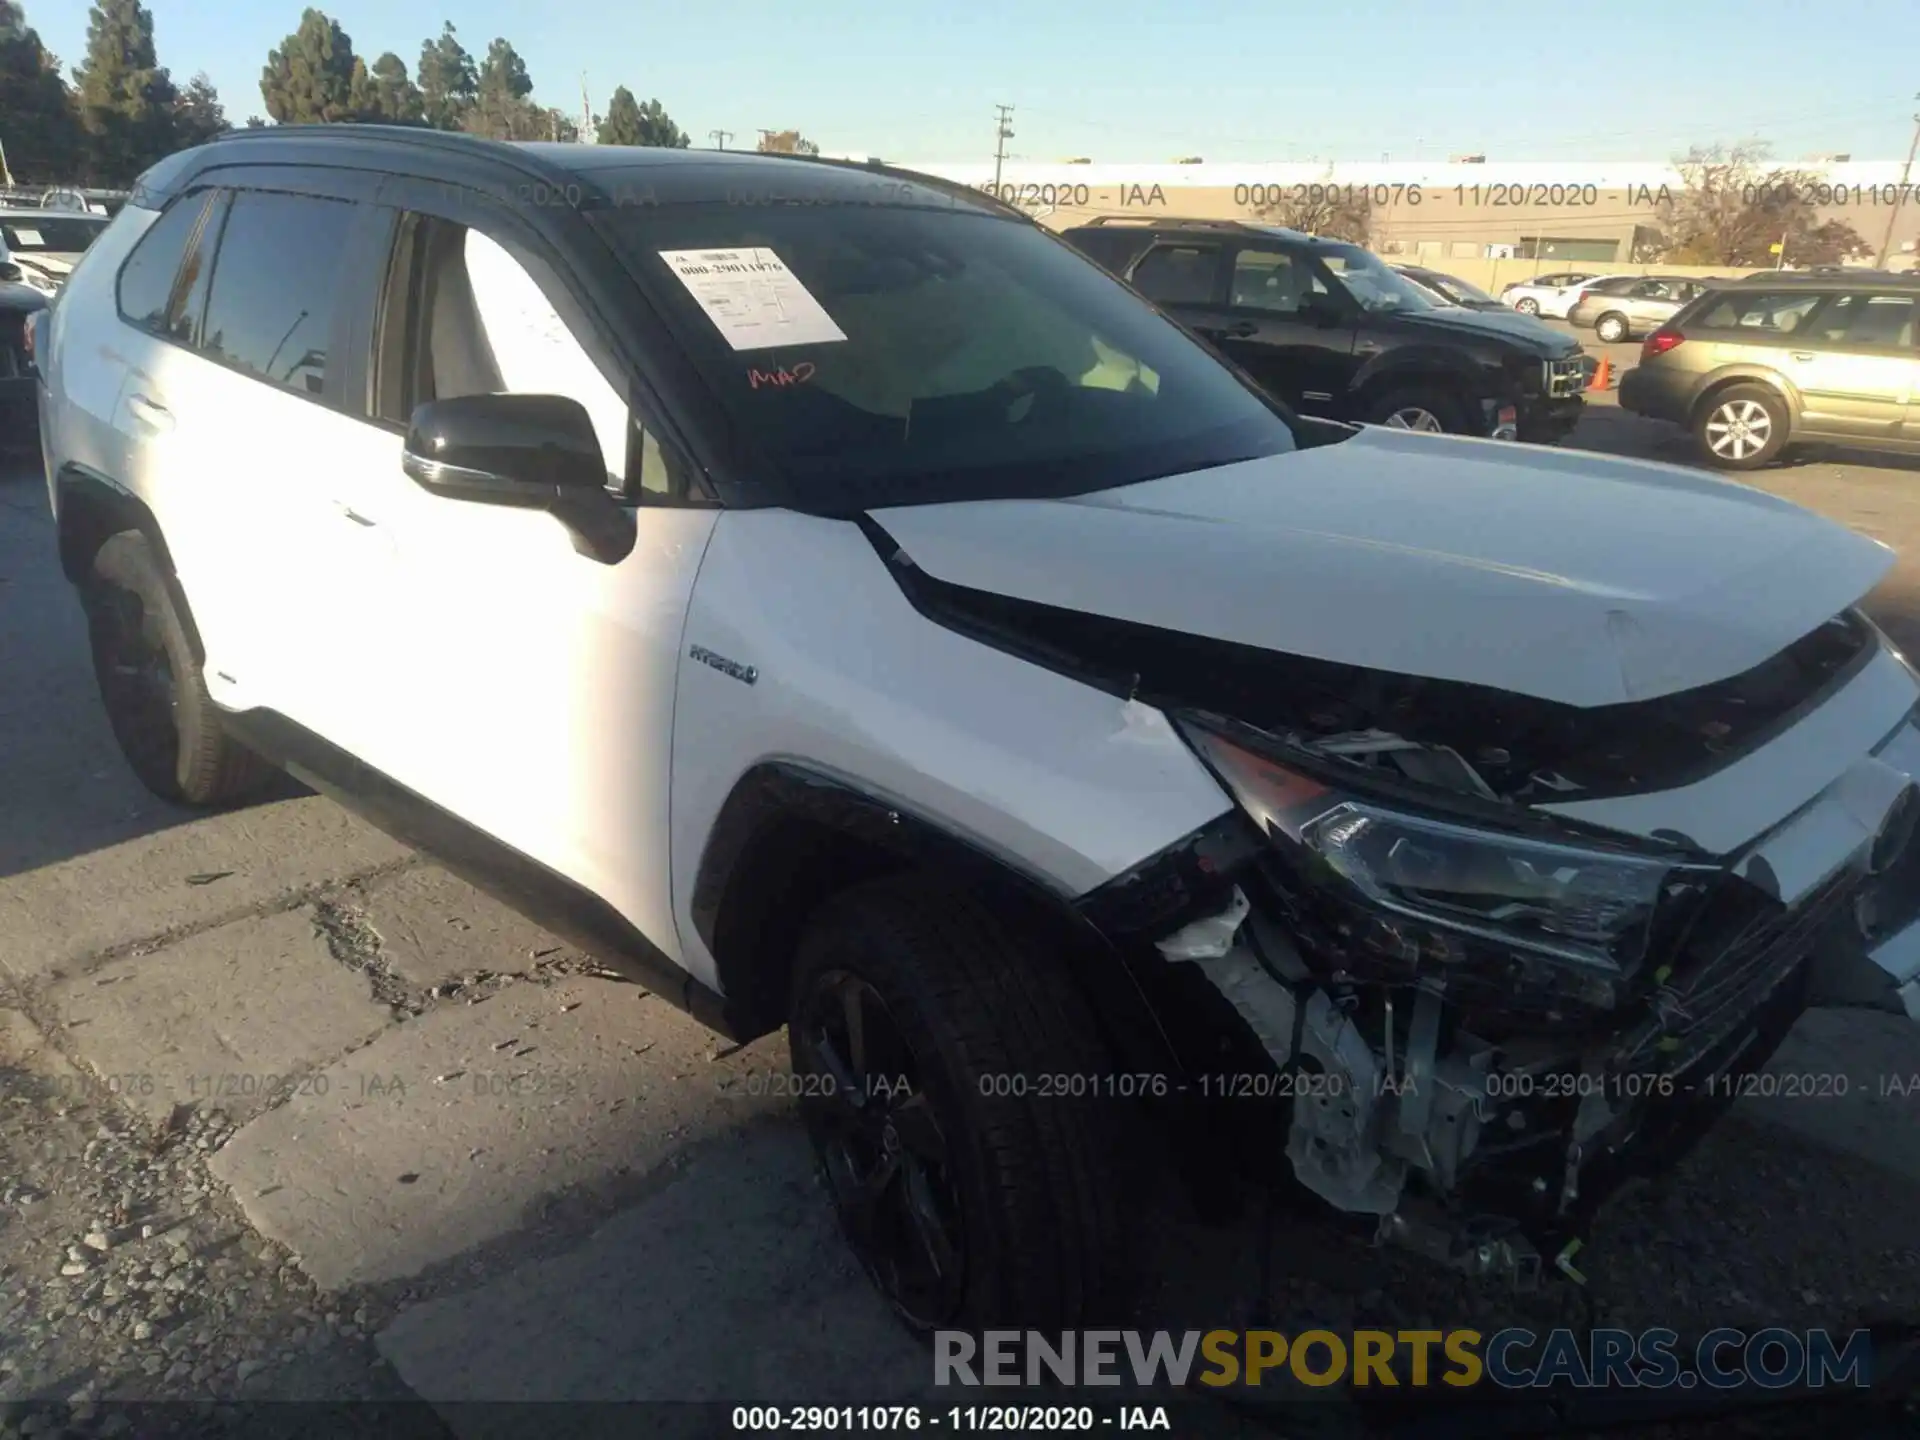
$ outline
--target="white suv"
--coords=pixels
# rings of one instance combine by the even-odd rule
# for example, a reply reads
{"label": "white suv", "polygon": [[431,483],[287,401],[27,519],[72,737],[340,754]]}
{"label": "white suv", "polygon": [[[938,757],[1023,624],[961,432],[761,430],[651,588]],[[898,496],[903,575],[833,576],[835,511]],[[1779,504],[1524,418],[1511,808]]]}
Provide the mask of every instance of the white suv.
{"label": "white suv", "polygon": [[1883,546],[1761,493],[1676,467],[1297,419],[1136,294],[1011,209],[960,187],[854,162],[609,147],[511,146],[431,133],[343,126],[246,132],[163,161],[77,268],[40,332],[44,454],[63,562],[87,610],[102,698],[132,767],[159,794],[202,805],[244,801],[271,762],[313,782],[738,1039],[788,1026],[796,1089],[852,1244],[909,1324],[1061,1327],[1112,1313],[1127,1266],[1119,1217],[1129,1165],[1171,1164],[1207,1202],[1232,1194],[1230,1156],[1270,1157],[1325,1202],[1466,1269],[1533,1268],[1566,1252],[1623,1173],[1667,1160],[1815,997],[1920,1009],[1917,676],[1854,606],[1892,564]]}

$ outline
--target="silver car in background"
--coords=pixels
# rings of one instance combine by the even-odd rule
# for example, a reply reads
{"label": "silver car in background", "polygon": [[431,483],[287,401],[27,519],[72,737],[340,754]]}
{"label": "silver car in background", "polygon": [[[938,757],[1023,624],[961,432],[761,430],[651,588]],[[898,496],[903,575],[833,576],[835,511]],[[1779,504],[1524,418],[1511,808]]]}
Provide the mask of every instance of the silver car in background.
{"label": "silver car in background", "polygon": [[1568,322],[1575,327],[1594,329],[1597,339],[1605,343],[1623,342],[1657,329],[1691,301],[1723,281],[1676,276],[1649,275],[1614,277],[1587,286],[1567,315]]}

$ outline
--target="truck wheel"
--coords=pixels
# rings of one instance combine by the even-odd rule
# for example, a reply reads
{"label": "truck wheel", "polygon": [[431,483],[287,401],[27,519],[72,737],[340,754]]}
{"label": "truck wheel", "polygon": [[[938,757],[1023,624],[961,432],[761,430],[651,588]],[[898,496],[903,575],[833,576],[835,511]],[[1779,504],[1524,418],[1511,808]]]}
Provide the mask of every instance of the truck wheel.
{"label": "truck wheel", "polygon": [[1368,407],[1365,418],[1370,422],[1388,427],[1434,433],[1472,433],[1459,403],[1449,392],[1434,386],[1414,386],[1389,392]]}
{"label": "truck wheel", "polygon": [[130,530],[110,537],[96,553],[89,582],[82,589],[94,668],[104,708],[118,744],[138,779],[156,796],[175,803],[205,807],[239,803],[256,793],[275,773],[265,761],[226,735],[151,547],[142,534]]}
{"label": "truck wheel", "polygon": [[1615,312],[1610,312],[1597,318],[1595,326],[1596,335],[1599,340],[1606,343],[1619,343],[1628,338],[1629,326],[1627,318]]}
{"label": "truck wheel", "polygon": [[1774,461],[1787,443],[1790,420],[1785,406],[1778,395],[1762,384],[1735,385],[1710,398],[1700,409],[1694,424],[1696,438],[1709,463],[1732,470],[1753,470]]}
{"label": "truck wheel", "polygon": [[863,883],[828,901],[805,929],[794,976],[788,1040],[800,1107],[845,1234],[870,1277],[910,1329],[1016,1327],[1054,1331],[1112,1319],[1124,1290],[1117,1180],[1123,1125],[1120,1104],[1098,1082],[1111,1068],[1093,1018],[1056,956],[966,892],[926,877],[910,876]]}

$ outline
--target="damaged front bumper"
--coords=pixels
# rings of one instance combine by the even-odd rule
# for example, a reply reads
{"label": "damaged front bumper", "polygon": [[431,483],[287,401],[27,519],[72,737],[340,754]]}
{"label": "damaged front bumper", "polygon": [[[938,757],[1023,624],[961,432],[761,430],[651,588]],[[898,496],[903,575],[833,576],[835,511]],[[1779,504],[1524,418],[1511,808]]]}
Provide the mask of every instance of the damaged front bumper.
{"label": "damaged front bumper", "polygon": [[[1284,1153],[1294,1178],[1336,1210],[1373,1219],[1379,1237],[1469,1273],[1509,1275],[1526,1284],[1551,1267],[1580,1279],[1574,1260],[1598,1206],[1629,1179],[1669,1168],[1732,1102],[1743,1075],[1763,1066],[1809,1004],[1871,1005],[1920,1018],[1920,726],[1913,672],[1888,649],[1784,733],[1714,774],[1681,789],[1552,806],[1572,823],[1677,842],[1702,859],[1688,867],[1689,887],[1667,883],[1644,955],[1613,989],[1505,1007],[1488,987],[1465,984],[1467,966],[1417,964],[1368,972],[1354,957],[1367,923],[1416,952],[1406,912],[1326,924],[1315,890],[1343,883],[1324,868],[1281,863],[1276,844],[1234,873],[1229,893],[1155,943],[1168,968],[1197,970],[1237,1014],[1286,1085]],[[1308,783],[1309,807],[1332,803]],[[1268,783],[1300,782],[1275,768]]]}

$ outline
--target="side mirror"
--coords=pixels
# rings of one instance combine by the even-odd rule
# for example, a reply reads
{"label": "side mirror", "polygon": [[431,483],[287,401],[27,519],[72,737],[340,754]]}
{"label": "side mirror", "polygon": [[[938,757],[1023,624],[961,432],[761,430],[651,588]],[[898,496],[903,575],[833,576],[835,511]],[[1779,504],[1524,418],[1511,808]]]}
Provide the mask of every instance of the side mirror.
{"label": "side mirror", "polygon": [[585,408],[576,400],[558,395],[486,394],[424,402],[413,411],[403,453],[403,471],[429,493],[451,499],[552,513],[572,534],[576,550],[608,564],[616,563],[630,552],[636,539],[636,524],[606,489],[606,471],[599,440]]}
{"label": "side mirror", "polygon": [[24,281],[24,271],[16,264],[9,262],[0,262],[0,282],[18,283]]}

